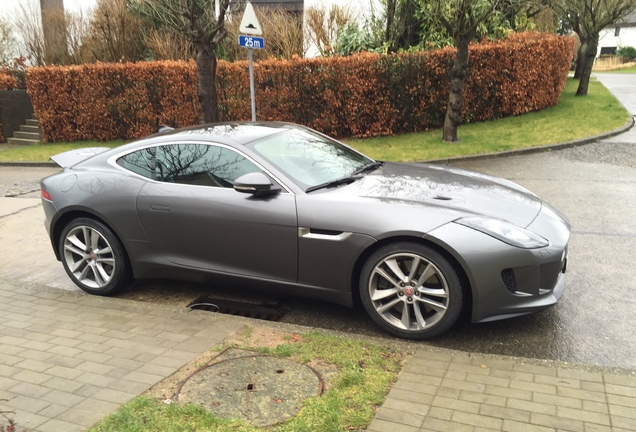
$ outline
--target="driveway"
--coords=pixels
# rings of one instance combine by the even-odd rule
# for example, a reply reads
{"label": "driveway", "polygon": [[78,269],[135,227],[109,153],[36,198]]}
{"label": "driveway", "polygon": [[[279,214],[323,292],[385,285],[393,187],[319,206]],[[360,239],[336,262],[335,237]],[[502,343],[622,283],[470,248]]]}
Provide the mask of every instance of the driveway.
{"label": "driveway", "polygon": [[[558,306],[541,313],[505,321],[475,325],[463,323],[443,337],[416,345],[423,347],[434,346],[488,354],[508,355],[632,369],[636,369],[636,278],[632,257],[636,236],[636,148],[636,129],[605,141],[572,149],[523,156],[456,163],[457,166],[508,178],[530,189],[565,213],[571,220],[573,228],[566,291]],[[42,224],[42,212],[36,192],[14,198],[0,198],[0,278],[69,290],[76,290],[54,257]],[[330,304],[299,299],[283,299],[290,312],[283,321],[361,334],[388,337],[374,327],[364,313]],[[223,288],[160,281],[136,285],[123,296],[140,299],[157,290],[167,293],[168,301],[183,302],[180,292],[191,301],[198,295],[217,292]],[[636,75],[606,75],[598,76],[629,108],[633,115],[636,111]],[[9,179],[26,192],[36,180],[50,172],[45,169],[23,169],[17,174],[10,168],[0,166],[0,183],[6,186],[5,179]]]}

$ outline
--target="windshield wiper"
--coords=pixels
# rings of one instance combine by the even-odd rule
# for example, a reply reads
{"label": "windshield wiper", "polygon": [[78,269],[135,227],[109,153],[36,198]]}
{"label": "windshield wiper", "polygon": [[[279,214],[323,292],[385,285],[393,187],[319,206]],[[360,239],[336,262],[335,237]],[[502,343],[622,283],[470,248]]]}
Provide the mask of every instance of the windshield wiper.
{"label": "windshield wiper", "polygon": [[325,188],[334,187],[339,185],[351,183],[363,177],[359,175],[351,175],[343,177],[337,179],[307,188],[305,191],[307,193],[320,189]]}
{"label": "windshield wiper", "polygon": [[371,171],[383,166],[384,162],[378,161],[374,161],[369,163],[354,171],[351,175],[354,176],[362,173],[367,171]]}

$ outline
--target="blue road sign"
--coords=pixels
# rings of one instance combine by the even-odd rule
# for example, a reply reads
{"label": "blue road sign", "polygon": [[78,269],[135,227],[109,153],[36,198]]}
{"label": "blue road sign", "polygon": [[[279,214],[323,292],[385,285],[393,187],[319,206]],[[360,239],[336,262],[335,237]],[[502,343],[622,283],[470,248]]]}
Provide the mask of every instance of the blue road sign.
{"label": "blue road sign", "polygon": [[259,49],[263,49],[265,45],[264,38],[251,36],[239,35],[239,44],[241,47]]}

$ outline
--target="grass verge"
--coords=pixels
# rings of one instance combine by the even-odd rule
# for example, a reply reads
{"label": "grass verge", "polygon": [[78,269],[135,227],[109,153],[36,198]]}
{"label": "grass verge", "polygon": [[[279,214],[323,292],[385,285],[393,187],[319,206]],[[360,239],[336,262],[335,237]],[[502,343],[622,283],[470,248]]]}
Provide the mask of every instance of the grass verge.
{"label": "grass verge", "polygon": [[97,141],[58,142],[56,143],[41,143],[33,145],[12,147],[8,148],[1,148],[5,145],[0,143],[0,162],[45,162],[49,160],[51,156],[70,150],[81,148],[94,147],[108,147],[110,148],[118,146],[125,142],[121,140],[114,140],[105,142]]}
{"label": "grass verge", "polygon": [[458,133],[460,141],[455,143],[447,143],[441,140],[441,130],[437,130],[389,137],[378,137],[364,140],[350,139],[347,143],[362,152],[376,159],[390,161],[418,161],[505,151],[559,143],[587,137],[610,131],[619,127],[629,120],[629,114],[607,89],[599,81],[591,80],[588,95],[584,97],[574,96],[579,82],[569,77],[564,91],[557,106],[537,112],[486,122],[467,124],[460,127]]}
{"label": "grass verge", "polygon": [[[575,94],[578,84],[573,78],[569,78],[564,91],[557,106],[537,112],[485,122],[466,124],[460,127],[458,134],[461,141],[454,143],[443,142],[441,138],[441,130],[365,139],[347,139],[347,143],[362,152],[376,159],[388,161],[419,161],[498,152],[559,143],[583,138],[614,130],[629,120],[629,114],[603,85],[595,80],[590,80],[588,96],[576,98]],[[82,142],[42,144],[38,145],[3,149],[0,144],[0,161],[45,162],[53,155],[76,148],[100,146],[115,147],[124,141],[97,142],[92,140]],[[628,68],[617,73],[628,73]]]}
{"label": "grass verge", "polygon": [[602,71],[595,71],[598,73],[609,73],[628,74],[636,74],[636,66],[632,67],[614,70]]}
{"label": "grass verge", "polygon": [[222,419],[208,412],[199,406],[174,404],[167,405],[147,396],[139,397],[126,404],[93,428],[90,432],[138,432],[149,431],[176,432],[197,430],[254,432],[258,431],[279,432],[306,431],[341,431],[362,429],[370,423],[376,407],[382,403],[392,383],[396,381],[403,362],[403,355],[386,347],[312,332],[307,334],[284,337],[285,341],[271,349],[239,345],[240,348],[257,350],[270,355],[285,357],[303,363],[318,359],[328,362],[337,367],[338,372],[323,395],[306,399],[303,407],[298,415],[279,425],[265,428],[253,427],[243,421]]}

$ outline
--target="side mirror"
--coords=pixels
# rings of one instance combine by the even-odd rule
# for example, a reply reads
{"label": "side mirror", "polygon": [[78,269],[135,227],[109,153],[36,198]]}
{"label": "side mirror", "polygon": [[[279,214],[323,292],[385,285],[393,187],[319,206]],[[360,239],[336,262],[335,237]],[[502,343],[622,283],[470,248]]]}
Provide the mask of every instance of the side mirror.
{"label": "side mirror", "polygon": [[235,180],[233,185],[234,189],[238,192],[251,194],[257,196],[279,193],[282,190],[278,187],[273,185],[270,179],[266,175],[261,172],[254,172],[252,173],[244,174]]}

